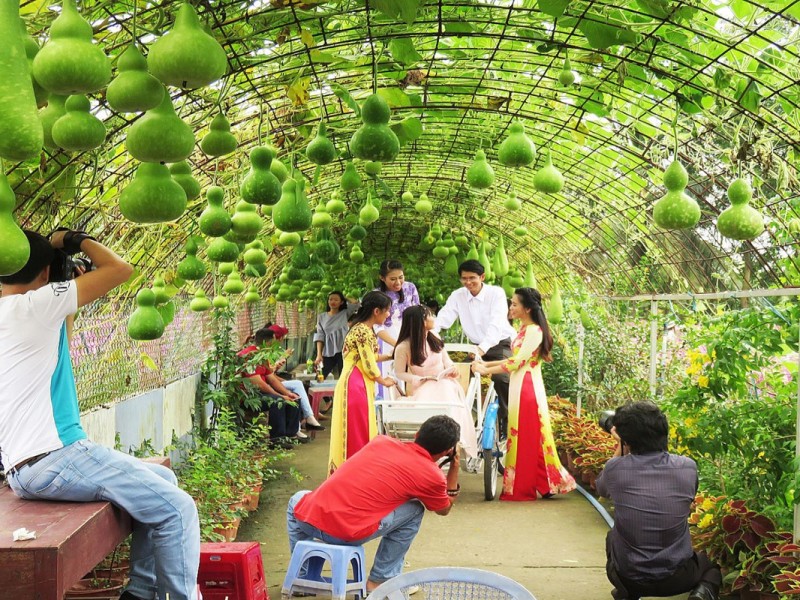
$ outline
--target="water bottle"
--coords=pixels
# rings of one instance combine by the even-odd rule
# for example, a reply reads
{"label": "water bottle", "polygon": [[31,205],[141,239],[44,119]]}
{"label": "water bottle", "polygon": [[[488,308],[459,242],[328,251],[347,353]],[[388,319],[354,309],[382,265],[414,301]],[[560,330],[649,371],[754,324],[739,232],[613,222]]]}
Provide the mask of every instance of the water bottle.
{"label": "water bottle", "polygon": [[325,379],[322,368],[321,364],[318,369],[316,374],[316,378],[317,382],[323,382]]}

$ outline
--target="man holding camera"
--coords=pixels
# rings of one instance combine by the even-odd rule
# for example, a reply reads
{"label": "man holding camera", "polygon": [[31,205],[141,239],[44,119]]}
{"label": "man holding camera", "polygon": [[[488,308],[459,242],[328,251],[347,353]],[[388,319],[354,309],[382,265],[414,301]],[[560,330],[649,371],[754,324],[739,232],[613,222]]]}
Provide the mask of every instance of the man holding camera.
{"label": "man holding camera", "polygon": [[698,487],[697,464],[690,458],[667,453],[668,423],[662,411],[653,402],[637,402],[621,406],[606,423],[601,422],[619,442],[615,455],[606,464],[597,481],[597,492],[614,502],[615,522],[606,539],[608,580],[616,587],[611,596],[616,600],[638,600],[643,596],[672,596],[690,591],[689,600],[717,600],[721,581],[720,568],[711,562],[705,554],[693,551],[687,522]]}
{"label": "man holding camera", "polygon": [[[314,491],[299,491],[290,499],[287,512],[287,526],[291,552],[298,541],[318,539],[330,544],[359,545],[378,537],[382,537],[367,583],[367,592],[371,591],[383,582],[401,573],[405,556],[420,527],[425,508],[443,516],[448,514],[460,491],[458,441],[460,437],[460,425],[446,414],[429,417],[421,426],[413,443],[405,443],[387,436],[377,436],[350,458]],[[436,462],[445,457],[450,466],[446,477]]]}
{"label": "man holding camera", "polygon": [[[125,260],[81,231],[56,231],[50,239],[26,230],[31,254],[25,266],[15,274],[0,277],[3,292],[0,296],[0,378],[0,447],[9,485],[20,498],[82,502],[105,500],[126,510],[133,519],[130,582],[121,600],[151,599],[195,600],[199,555],[199,524],[195,504],[190,496],[178,488],[174,473],[164,466],[145,463],[133,457],[90,442],[81,426],[76,388],[69,353],[71,321],[78,308],[97,300],[129,278],[133,269]],[[85,253],[95,268],[84,273],[91,264],[81,263],[70,258],[79,252]]]}

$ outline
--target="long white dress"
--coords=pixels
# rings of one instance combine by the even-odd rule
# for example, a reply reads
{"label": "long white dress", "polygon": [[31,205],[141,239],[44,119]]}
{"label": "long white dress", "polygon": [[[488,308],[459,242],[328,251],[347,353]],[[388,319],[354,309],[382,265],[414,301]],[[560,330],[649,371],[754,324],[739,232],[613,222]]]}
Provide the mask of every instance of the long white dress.
{"label": "long white dress", "polygon": [[476,458],[478,454],[476,427],[469,407],[467,406],[463,389],[458,379],[446,377],[438,381],[421,379],[426,376],[435,376],[454,365],[446,351],[432,352],[430,345],[423,365],[411,365],[411,354],[409,341],[404,341],[395,348],[394,364],[395,372],[398,378],[406,383],[407,395],[413,396],[416,401],[430,403],[458,401],[463,409],[453,416],[461,428],[461,443],[468,458]]}

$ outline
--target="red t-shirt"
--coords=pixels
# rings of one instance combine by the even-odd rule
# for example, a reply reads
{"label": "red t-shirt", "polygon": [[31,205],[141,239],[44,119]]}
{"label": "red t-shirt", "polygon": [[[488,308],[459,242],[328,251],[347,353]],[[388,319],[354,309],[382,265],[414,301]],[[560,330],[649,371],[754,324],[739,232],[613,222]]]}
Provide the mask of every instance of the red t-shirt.
{"label": "red t-shirt", "polygon": [[356,541],[377,532],[381,519],[409,500],[418,499],[430,511],[440,511],[450,506],[445,475],[425,449],[415,443],[405,443],[386,436],[377,436],[349,459],[315,490],[302,498],[294,509],[297,518],[318,528],[330,535],[346,541]]}
{"label": "red t-shirt", "polygon": [[[273,372],[265,365],[256,365],[254,373],[244,372],[243,370],[242,375],[245,377],[251,377],[255,375],[259,375],[262,379],[266,381],[266,376]],[[246,347],[237,353],[237,357],[245,357],[249,354],[258,350],[258,348],[255,344],[250,346]]]}

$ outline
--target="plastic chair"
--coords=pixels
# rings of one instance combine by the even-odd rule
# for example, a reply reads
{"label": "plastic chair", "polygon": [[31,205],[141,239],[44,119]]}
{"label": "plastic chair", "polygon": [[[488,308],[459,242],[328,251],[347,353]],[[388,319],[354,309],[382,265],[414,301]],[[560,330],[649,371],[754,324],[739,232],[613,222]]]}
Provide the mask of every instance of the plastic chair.
{"label": "plastic chair", "polygon": [[[282,598],[289,598],[293,592],[305,592],[330,594],[333,600],[344,600],[348,594],[363,598],[366,594],[365,557],[363,547],[330,544],[314,541],[299,541],[295,546],[282,588]],[[324,577],[321,572],[326,561],[330,563],[331,577]],[[348,571],[351,564],[354,578],[348,580]],[[306,572],[301,576],[304,567]]]}
{"label": "plastic chair", "polygon": [[450,567],[432,567],[404,573],[383,583],[368,596],[366,600],[408,600],[410,588],[420,588],[419,598],[440,598],[450,600],[536,600],[534,596],[522,585],[507,577],[488,571],[472,568]]}

